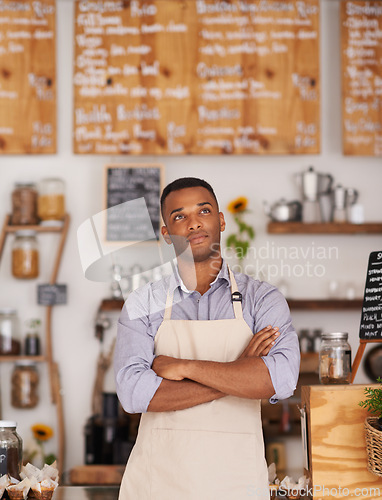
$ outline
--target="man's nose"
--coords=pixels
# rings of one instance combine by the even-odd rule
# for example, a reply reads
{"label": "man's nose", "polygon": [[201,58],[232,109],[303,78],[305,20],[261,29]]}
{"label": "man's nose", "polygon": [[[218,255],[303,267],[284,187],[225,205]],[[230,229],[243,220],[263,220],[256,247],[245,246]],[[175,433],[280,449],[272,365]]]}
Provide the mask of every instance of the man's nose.
{"label": "man's nose", "polygon": [[200,220],[197,216],[193,216],[189,217],[189,230],[195,230],[200,228],[201,226],[202,228],[202,224]]}

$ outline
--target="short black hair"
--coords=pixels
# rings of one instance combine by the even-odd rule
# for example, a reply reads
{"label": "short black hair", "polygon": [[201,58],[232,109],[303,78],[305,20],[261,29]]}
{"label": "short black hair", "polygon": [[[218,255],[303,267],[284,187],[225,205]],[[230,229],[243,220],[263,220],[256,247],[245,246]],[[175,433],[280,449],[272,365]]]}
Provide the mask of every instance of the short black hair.
{"label": "short black hair", "polygon": [[212,187],[209,183],[202,179],[191,177],[184,177],[175,180],[166,186],[163,191],[161,196],[160,201],[162,216],[163,218],[163,208],[165,200],[170,193],[176,191],[186,188],[198,187],[202,187],[208,190],[213,196],[218,206],[218,202],[216,196]]}

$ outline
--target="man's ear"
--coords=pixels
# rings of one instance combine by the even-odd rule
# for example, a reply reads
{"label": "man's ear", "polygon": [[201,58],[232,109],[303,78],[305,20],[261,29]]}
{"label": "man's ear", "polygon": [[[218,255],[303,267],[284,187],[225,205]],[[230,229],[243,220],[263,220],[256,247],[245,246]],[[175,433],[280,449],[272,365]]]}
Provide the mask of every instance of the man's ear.
{"label": "man's ear", "polygon": [[224,215],[222,212],[219,212],[220,222],[220,231],[223,232],[225,230],[226,224],[225,222]]}
{"label": "man's ear", "polygon": [[161,229],[161,233],[165,241],[168,245],[171,245],[172,243],[170,236],[168,232],[168,230],[166,226],[162,226]]}

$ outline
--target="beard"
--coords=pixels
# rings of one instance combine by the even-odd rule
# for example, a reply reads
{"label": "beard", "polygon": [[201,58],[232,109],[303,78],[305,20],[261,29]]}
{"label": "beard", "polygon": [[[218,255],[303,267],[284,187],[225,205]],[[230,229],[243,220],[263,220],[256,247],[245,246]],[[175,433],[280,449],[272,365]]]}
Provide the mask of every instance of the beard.
{"label": "beard", "polygon": [[[193,246],[185,237],[175,235],[171,235],[170,237],[173,244],[174,248],[177,258],[189,263],[193,262],[197,263],[212,259],[217,259],[221,257],[220,248],[220,241],[218,242],[211,238],[208,238],[208,244],[196,245]],[[212,243],[209,241],[211,239]]]}

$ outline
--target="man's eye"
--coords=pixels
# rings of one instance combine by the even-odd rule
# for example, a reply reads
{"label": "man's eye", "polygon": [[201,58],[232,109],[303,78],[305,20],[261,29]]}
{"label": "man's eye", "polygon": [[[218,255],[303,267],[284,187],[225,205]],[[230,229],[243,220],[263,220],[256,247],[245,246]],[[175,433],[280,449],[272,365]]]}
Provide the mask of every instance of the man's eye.
{"label": "man's eye", "polygon": [[182,214],[177,214],[174,218],[175,221],[180,219],[184,217],[183,216]]}
{"label": "man's eye", "polygon": [[210,213],[210,209],[208,208],[203,208],[201,211],[201,213]]}

